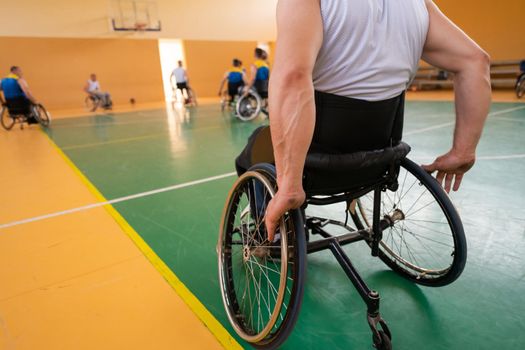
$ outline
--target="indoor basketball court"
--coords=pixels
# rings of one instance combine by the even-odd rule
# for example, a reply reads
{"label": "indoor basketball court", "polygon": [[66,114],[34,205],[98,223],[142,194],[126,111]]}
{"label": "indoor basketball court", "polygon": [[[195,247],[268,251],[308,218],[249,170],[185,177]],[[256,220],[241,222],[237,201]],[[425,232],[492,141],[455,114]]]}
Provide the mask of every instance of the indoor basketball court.
{"label": "indoor basketball court", "polygon": [[[374,349],[364,297],[332,251],[321,251],[323,236],[315,235],[316,218],[325,218],[329,234],[347,234],[352,244],[342,248],[365,283],[381,295],[381,316],[388,324],[392,349],[516,349],[525,341],[525,259],[525,187],[521,176],[525,171],[525,97],[521,97],[520,75],[525,57],[525,40],[520,33],[525,4],[522,0],[510,0],[497,5],[490,2],[434,0],[441,10],[489,53],[492,101],[472,170],[466,173],[459,191],[442,195],[459,215],[465,242],[455,236],[450,266],[441,271],[461,270],[447,282],[429,277],[438,272],[413,267],[421,260],[419,248],[433,261],[441,261],[443,226],[455,220],[439,200],[435,210],[444,210],[445,222],[435,223],[429,214],[395,232],[399,240],[384,231],[382,253],[389,243],[399,267],[415,269],[414,278],[371,255],[374,239],[355,238],[361,231],[374,232],[376,223],[365,224],[365,204],[374,202],[367,191],[344,201],[321,206],[309,201],[301,219],[278,250],[275,260],[271,244],[263,257],[242,238],[240,255],[241,276],[233,274],[235,237],[254,228],[241,218],[252,215],[257,232],[257,189],[246,191],[248,198],[233,205],[239,180],[234,162],[256,128],[269,125],[268,107],[256,91],[236,96],[230,104],[220,82],[236,57],[249,77],[255,47],[264,51],[271,72],[276,50],[276,1],[231,1],[99,0],[88,2],[23,0],[3,5],[0,14],[1,80],[9,75],[11,66],[19,66],[40,109],[17,113],[4,94],[0,135],[0,314],[0,349],[248,349],[252,348],[309,349]],[[422,62],[407,89],[404,109],[403,140],[411,149],[407,156],[415,164],[428,164],[451,147],[455,124],[454,75]],[[430,181],[418,178],[409,184],[402,165],[396,188],[386,186],[377,192],[393,193],[393,201],[414,197],[414,204],[386,212],[379,218],[393,227],[410,217],[410,209],[424,214],[428,205],[422,193],[406,194]],[[302,257],[296,235],[307,233]],[[265,340],[274,335],[285,338],[275,346]],[[176,67],[183,68],[187,84],[183,88]],[[453,265],[462,253],[466,262],[463,269]],[[253,341],[268,323],[266,337]],[[289,230],[290,213],[279,228]],[[392,201],[387,195],[380,204],[385,208]],[[305,270],[301,278],[296,271],[301,263]],[[238,212],[241,219],[228,217]],[[287,319],[297,317],[288,327]]]}

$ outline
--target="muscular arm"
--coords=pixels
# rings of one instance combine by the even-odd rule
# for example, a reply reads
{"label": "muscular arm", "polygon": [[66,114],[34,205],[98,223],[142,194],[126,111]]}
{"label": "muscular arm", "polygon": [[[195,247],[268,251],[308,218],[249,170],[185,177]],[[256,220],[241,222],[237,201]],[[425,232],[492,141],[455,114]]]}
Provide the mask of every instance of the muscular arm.
{"label": "muscular arm", "polygon": [[227,71],[224,75],[222,80],[221,81],[219,90],[218,95],[221,96],[222,94],[224,84],[228,78],[228,73]]}
{"label": "muscular arm", "polygon": [[27,83],[23,78],[18,79],[18,81],[20,87],[26,96],[32,103],[37,104],[38,104],[38,102],[31,92]]}
{"label": "muscular arm", "polygon": [[299,207],[305,201],[305,194],[302,185],[302,176],[306,155],[312,139],[315,123],[315,114],[314,91],[312,80],[312,73],[317,55],[322,43],[322,22],[318,0],[280,0],[277,7],[277,23],[278,35],[274,67],[270,80],[269,92],[270,106],[270,125],[277,172],[278,192],[269,204],[266,216],[266,222],[270,241],[272,239],[280,218],[288,210]]}
{"label": "muscular arm", "polygon": [[447,18],[431,0],[425,0],[430,18],[430,24],[422,58],[427,62],[439,68],[455,73],[454,83],[455,97],[456,121],[452,149],[447,153],[439,157],[431,164],[423,167],[429,172],[438,171],[436,177],[441,184],[445,180],[444,188],[449,192],[454,179],[453,191],[459,188],[464,173],[472,167],[475,161],[475,153],[490,106],[491,97],[490,74],[490,63],[488,55],[470,38]]}
{"label": "muscular arm", "polygon": [[255,83],[257,71],[257,68],[253,63],[250,67],[250,79],[246,85],[246,92],[250,90],[248,89],[251,89]]}
{"label": "muscular arm", "polygon": [[84,86],[84,91],[90,95],[92,94],[89,90],[89,84],[87,81],[86,84]]}

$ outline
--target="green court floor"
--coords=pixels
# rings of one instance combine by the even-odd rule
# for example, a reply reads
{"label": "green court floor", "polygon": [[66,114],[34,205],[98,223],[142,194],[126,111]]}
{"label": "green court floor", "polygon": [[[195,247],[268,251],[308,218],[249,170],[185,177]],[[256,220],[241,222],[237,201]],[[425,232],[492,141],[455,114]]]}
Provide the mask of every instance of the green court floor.
{"label": "green court floor", "polygon": [[[378,260],[373,259],[364,244],[358,243],[345,249],[370,286],[382,295],[381,311],[392,331],[394,349],[521,349],[525,343],[525,104],[493,104],[479,151],[477,165],[465,178],[461,191],[451,196],[462,216],[468,243],[468,262],[462,277],[452,285],[436,289],[417,286],[397,276]],[[243,147],[252,130],[266,122],[261,120],[245,124],[220,111],[220,106],[208,105],[184,111],[167,109],[56,120],[48,134],[108,200],[233,172],[233,159]],[[227,192],[236,177],[230,177],[117,203],[115,207],[152,248],[213,314],[233,334],[223,309],[218,283],[215,248],[221,213]],[[337,263],[328,251],[308,256],[307,282],[303,307],[293,334],[285,344],[283,349],[371,349],[371,338],[365,317],[365,306]],[[423,163],[448,150],[453,128],[453,105],[448,102],[407,102],[404,140],[412,146],[411,159]],[[343,215],[336,207],[329,215]]]}

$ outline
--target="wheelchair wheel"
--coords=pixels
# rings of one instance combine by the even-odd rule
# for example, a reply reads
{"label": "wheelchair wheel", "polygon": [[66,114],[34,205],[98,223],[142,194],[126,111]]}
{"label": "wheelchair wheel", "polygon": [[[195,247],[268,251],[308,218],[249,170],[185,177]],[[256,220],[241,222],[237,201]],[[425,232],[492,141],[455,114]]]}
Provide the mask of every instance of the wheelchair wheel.
{"label": "wheelchair wheel", "polygon": [[49,114],[43,105],[39,104],[34,106],[34,115],[39,124],[44,127],[48,127],[51,119]]}
{"label": "wheelchair wheel", "polygon": [[522,74],[518,80],[516,84],[515,91],[516,89],[516,95],[518,98],[522,98],[525,94],[525,74]]}
{"label": "wheelchair wheel", "polygon": [[92,96],[86,96],[85,101],[84,101],[86,109],[91,112],[93,112],[98,108],[101,101],[100,99]]}
{"label": "wheelchair wheel", "polygon": [[249,91],[248,95],[242,96],[237,100],[236,107],[236,113],[237,117],[243,121],[249,121],[255,119],[259,115],[261,111],[262,103],[261,99],[259,95]]}
{"label": "wheelchair wheel", "polygon": [[[418,165],[408,159],[404,159],[401,165],[400,173],[398,177],[399,187],[395,192],[387,191],[381,193],[381,216],[398,217],[394,225],[384,230],[379,252],[380,259],[393,270],[404,277],[418,284],[435,287],[450,284],[459,277],[465,266],[467,254],[466,241],[461,220],[455,208],[445,192],[435,179]],[[351,214],[356,227],[360,229],[371,227],[372,223],[373,194],[368,194],[357,200],[356,208]]]}
{"label": "wheelchair wheel", "polygon": [[8,130],[12,129],[16,121],[9,113],[6,106],[2,106],[0,111],[0,115],[2,127],[6,130]]}
{"label": "wheelchair wheel", "polygon": [[187,91],[188,95],[188,99],[186,103],[187,105],[194,106],[198,106],[197,99],[195,92],[192,88],[188,87]]}
{"label": "wheelchair wheel", "polygon": [[224,209],[217,248],[220,285],[224,305],[229,319],[237,334],[257,348],[270,349],[276,348],[286,340],[296,321],[302,303],[306,263],[306,245],[303,220],[299,210],[294,210],[286,214],[281,221],[276,237],[281,237],[275,242],[267,242],[264,220],[266,205],[275,193],[275,168],[268,164],[261,164],[253,167],[236,181],[230,192]]}

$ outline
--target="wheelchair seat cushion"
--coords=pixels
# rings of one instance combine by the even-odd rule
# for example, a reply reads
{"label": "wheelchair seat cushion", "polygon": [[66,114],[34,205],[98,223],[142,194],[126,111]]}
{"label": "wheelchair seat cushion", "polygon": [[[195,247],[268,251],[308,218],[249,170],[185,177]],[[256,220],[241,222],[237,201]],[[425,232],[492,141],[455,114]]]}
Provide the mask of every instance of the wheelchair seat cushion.
{"label": "wheelchair seat cushion", "polygon": [[304,186],[307,196],[320,195],[328,195],[345,192],[351,192],[357,189],[383,181],[385,175],[403,159],[410,151],[410,146],[401,141],[398,145],[378,150],[366,151],[362,151],[346,154],[309,153],[306,159],[304,175]]}

